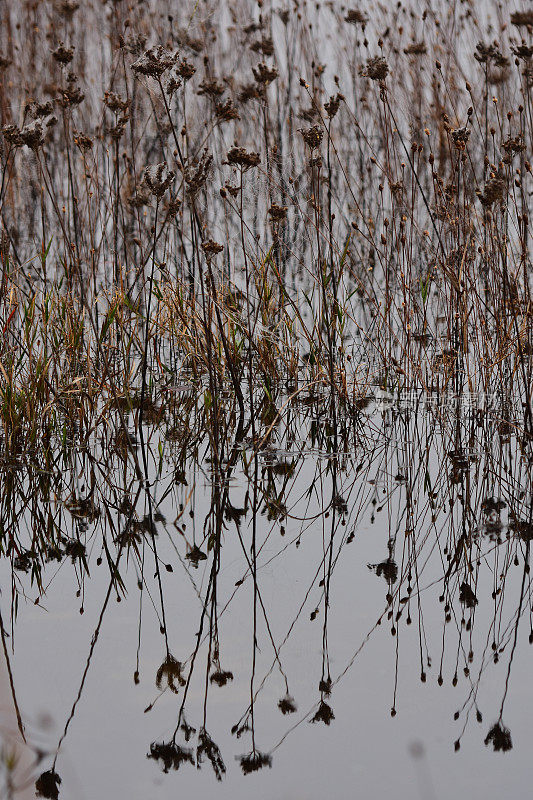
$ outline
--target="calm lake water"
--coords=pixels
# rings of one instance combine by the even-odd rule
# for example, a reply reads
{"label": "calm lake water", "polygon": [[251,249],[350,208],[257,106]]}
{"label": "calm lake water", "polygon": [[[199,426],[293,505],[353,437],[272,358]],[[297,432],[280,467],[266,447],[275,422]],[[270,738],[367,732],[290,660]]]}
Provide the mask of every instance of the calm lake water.
{"label": "calm lake water", "polygon": [[[176,452],[172,440],[180,419],[171,416],[146,430],[151,507],[131,457],[99,436],[90,447],[63,446],[47,464],[4,464],[3,518],[13,526],[13,551],[2,562],[2,614],[15,691],[29,745],[43,755],[33,777],[55,765],[61,797],[164,798],[178,796],[249,798],[395,797],[444,798],[459,790],[461,797],[526,797],[532,772],[530,755],[532,602],[529,569],[531,494],[528,448],[515,436],[521,410],[501,410],[496,397],[393,397],[375,390],[353,415],[332,420],[328,402],[303,392],[275,423],[269,440],[253,442],[248,429],[240,442],[228,435],[219,467],[211,461],[208,439],[196,436],[191,415],[189,448]],[[262,768],[245,775],[240,758],[253,752],[252,727],[257,752],[265,756]],[[178,770],[165,761],[158,745],[172,743],[177,724]],[[56,553],[39,546],[42,530],[62,530]],[[207,749],[196,769],[198,733],[208,732]],[[93,458],[106,446],[106,460]]]}

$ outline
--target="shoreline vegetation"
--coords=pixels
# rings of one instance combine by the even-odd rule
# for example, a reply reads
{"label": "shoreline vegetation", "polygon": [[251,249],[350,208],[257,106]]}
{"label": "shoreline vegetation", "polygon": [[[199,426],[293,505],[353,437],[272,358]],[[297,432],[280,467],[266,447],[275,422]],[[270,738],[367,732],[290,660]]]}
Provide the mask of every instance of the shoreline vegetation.
{"label": "shoreline vegetation", "polygon": [[[109,601],[126,593],[120,562],[134,560],[143,592],[145,547],[155,566],[153,593],[166,655],[155,679],[158,689],[180,694],[176,728],[170,742],[152,742],[148,755],[169,770],[208,759],[218,779],[226,772],[221,752],[206,729],[208,687],[234,680],[220,664],[217,586],[225,531],[234,524],[253,591],[250,703],[232,733],[251,737],[250,752],[239,759],[244,774],[272,765],[271,754],[256,746],[254,708],[263,684],[256,679],[257,629],[263,624],[286,691],[277,706],[284,716],[297,711],[260,592],[258,515],[285,531],[289,487],[299,459],[289,457],[299,442],[324,456],[324,493],[316,517],[328,521],[318,576],[323,627],[320,697],[308,720],[329,725],[333,718],[327,634],[331,577],[353,524],[346,483],[369,480],[377,448],[397,467],[386,478],[405,499],[405,548],[398,566],[391,529],[386,560],[369,566],[387,583],[386,607],[377,621],[395,626],[420,593],[417,565],[424,547],[442,558],[439,597],[447,625],[459,606],[455,687],[460,660],[471,687],[467,707],[482,722],[476,697],[482,670],[507,649],[509,670],[499,714],[484,742],[497,750],[511,750],[511,735],[502,720],[520,620],[530,604],[529,551],[533,528],[531,489],[533,363],[530,210],[533,191],[533,11],[495,2],[435,2],[416,14],[408,3],[218,2],[24,0],[3,3],[0,33],[0,427],[1,457],[0,552],[12,565],[11,626],[16,618],[25,575],[42,597],[46,565],[69,559],[79,575],[81,604],[96,530],[98,561],[109,567],[109,581],[77,695],[52,761],[36,782],[42,797],[58,798],[61,780],[55,766],[82,693]],[[207,569],[197,643],[183,663],[173,657],[165,614],[164,583],[172,567],[158,558],[158,531],[165,521],[160,504],[180,491],[177,522],[193,504],[187,481],[192,465],[208,471],[212,498],[199,542],[176,525],[189,567]],[[480,564],[505,547],[505,571],[522,564],[519,607],[504,625],[497,586],[493,587],[494,619],[475,688],[469,670]],[[185,721],[185,705],[194,668],[207,643],[205,705],[196,731]],[[231,504],[229,486],[236,471],[249,483],[244,509]],[[463,519],[437,531],[436,519],[448,506]],[[171,463],[172,486],[156,499],[158,481]],[[360,508],[381,510],[374,487]],[[488,551],[471,528],[476,517],[488,538]],[[421,681],[430,662],[420,635]],[[418,437],[418,417],[428,426],[426,445]],[[366,413],[383,413],[382,427]],[[440,479],[428,477],[436,459]]]}
{"label": "shoreline vegetation", "polygon": [[[152,15],[147,3],[86,4],[83,26],[76,3],[28,3],[27,14],[6,4],[2,48],[1,310],[2,424],[8,450],[20,435],[42,436],[57,408],[74,404],[81,419],[102,401],[131,408],[151,402],[184,371],[195,385],[209,383],[211,394],[230,386],[242,413],[249,384],[269,395],[322,381],[349,410],[372,383],[392,393],[403,389],[492,391],[495,384],[525,401],[524,427],[531,433],[531,324],[529,200],[533,188],[530,164],[532,57],[530,13],[485,9],[486,21],[476,19],[470,3],[453,3],[415,15],[400,3],[373,17],[360,9],[307,4],[286,8],[196,5],[179,21],[160,2]],[[313,32],[331,31],[322,48]],[[330,54],[329,63],[319,63],[317,53]]]}

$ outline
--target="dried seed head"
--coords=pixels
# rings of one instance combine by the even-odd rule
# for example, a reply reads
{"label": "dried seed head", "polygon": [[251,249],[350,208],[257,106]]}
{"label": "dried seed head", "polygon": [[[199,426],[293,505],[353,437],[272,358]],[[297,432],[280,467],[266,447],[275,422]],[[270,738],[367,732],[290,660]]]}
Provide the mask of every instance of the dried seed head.
{"label": "dried seed head", "polygon": [[51,51],[54,58],[57,62],[64,65],[68,64],[72,61],[74,53],[74,46],[66,47],[62,40],[55,50]]}
{"label": "dried seed head", "polygon": [[23,142],[20,129],[15,125],[11,124],[3,127],[2,132],[4,138],[11,146],[16,147],[21,147],[23,144]]}
{"label": "dried seed head", "polygon": [[528,46],[523,42],[519,45],[512,48],[512,53],[518,58],[523,60],[528,61],[533,57],[533,47],[529,46]]}
{"label": "dried seed head", "polygon": [[161,198],[174,180],[175,174],[172,170],[168,170],[166,162],[162,162],[150,167],[146,167],[144,171],[144,180],[153,195],[157,198]]}
{"label": "dried seed head", "polygon": [[502,54],[495,43],[488,45],[480,41],[476,46],[476,50],[474,56],[477,61],[484,64],[493,63],[497,66],[502,67],[509,65],[509,61]]}
{"label": "dried seed head", "polygon": [[178,71],[176,67],[174,67],[171,72],[166,82],[165,87],[166,94],[171,98],[177,90],[182,86],[183,80]]}
{"label": "dried seed head", "polygon": [[66,86],[59,89],[59,94],[56,99],[59,104],[64,108],[68,107],[70,105],[78,105],[83,101],[85,96],[79,87],[77,81],[78,81],[77,76],[70,72],[67,78]]}
{"label": "dried seed head", "polygon": [[322,128],[317,125],[315,125],[310,128],[306,130],[301,130],[302,135],[306,143],[312,150],[318,148],[323,140],[324,132]]}
{"label": "dried seed head", "polygon": [[269,209],[268,212],[271,218],[272,222],[276,223],[280,223],[285,221],[287,217],[287,213],[288,207],[279,205],[274,203]]}
{"label": "dried seed head", "polygon": [[484,741],[485,745],[493,744],[494,751],[499,751],[506,752],[512,749],[512,742],[510,730],[500,722],[499,722],[491,727]]}
{"label": "dried seed head", "polygon": [[73,16],[75,12],[79,7],[80,3],[76,0],[56,0],[55,4],[55,8],[57,13],[69,19]]}
{"label": "dried seed head", "polygon": [[514,154],[522,152],[526,149],[522,136],[513,137],[515,138],[510,137],[502,143],[502,148],[506,154],[503,160],[506,163],[511,163]]}
{"label": "dried seed head", "polygon": [[124,48],[129,53],[135,56],[139,56],[142,52],[147,40],[147,36],[142,33],[135,33],[131,32],[125,37],[120,37],[120,46]]}
{"label": "dried seed head", "polygon": [[373,80],[384,81],[389,73],[389,67],[385,59],[380,56],[376,56],[369,59],[366,64],[360,71],[362,75]]}
{"label": "dried seed head", "polygon": [[321,700],[318,709],[313,717],[310,721],[311,723],[322,722],[328,726],[330,725],[330,723],[335,717],[333,710],[328,704]]}
{"label": "dried seed head", "polygon": [[160,78],[163,73],[174,65],[178,59],[178,55],[177,51],[173,53],[169,51],[161,45],[150,48],[138,59],[132,65],[132,69],[137,73],[156,78]]}
{"label": "dried seed head", "polygon": [[240,765],[244,775],[246,775],[259,770],[266,766],[271,768],[272,764],[272,755],[262,753],[257,750],[254,750],[249,754],[239,757]]}
{"label": "dried seed head", "polygon": [[274,52],[274,46],[272,38],[267,37],[252,43],[250,49],[255,52],[261,52],[265,56],[272,56]]}
{"label": "dried seed head", "polygon": [[104,95],[103,101],[107,108],[108,108],[112,111],[117,113],[121,111],[124,112],[128,109],[131,103],[131,100],[122,98],[117,94],[111,91],[106,91]]}
{"label": "dried seed head", "polygon": [[420,41],[421,42],[414,42],[407,46],[404,50],[405,54],[417,56],[427,54],[427,48],[424,42]]}
{"label": "dried seed head", "polygon": [[122,136],[124,132],[126,125],[129,120],[129,115],[125,114],[119,118],[115,126],[112,126],[106,129],[106,134],[110,136],[113,139],[118,141]]}
{"label": "dried seed head", "polygon": [[465,604],[467,608],[474,608],[478,604],[478,600],[474,592],[468,583],[465,581],[460,585],[459,601]]}
{"label": "dried seed head", "polygon": [[345,17],[345,21],[351,24],[365,26],[368,21],[367,15],[358,9],[349,9]]}
{"label": "dried seed head", "polygon": [[224,84],[220,81],[216,79],[207,79],[200,83],[197,93],[199,96],[206,95],[212,97],[220,97],[224,93],[225,89]]}
{"label": "dried seed head", "polygon": [[533,26],[533,11],[517,11],[511,14],[510,20],[512,24],[518,27],[522,27]]}
{"label": "dried seed head", "polygon": [[287,694],[282,698],[278,701],[278,707],[284,715],[289,714],[295,713],[297,709],[297,706],[292,695]]}
{"label": "dried seed head", "polygon": [[194,197],[204,185],[208,177],[213,159],[212,154],[211,156],[205,148],[199,160],[196,160],[184,167],[183,172],[184,179],[187,185],[187,189],[190,197]]}
{"label": "dried seed head", "polygon": [[311,124],[315,122],[320,116],[319,111],[316,105],[313,105],[308,108],[300,110],[298,116],[302,119]]}
{"label": "dried seed head", "polygon": [[165,679],[167,687],[174,693],[177,694],[179,690],[179,686],[186,686],[186,681],[182,674],[182,663],[178,661],[169,653],[158,669],[156,676],[156,687],[161,690]]}
{"label": "dried seed head", "polygon": [[215,683],[220,687],[225,686],[229,681],[233,681],[234,677],[232,671],[226,671],[218,669],[210,675],[210,682]]}
{"label": "dried seed head", "polygon": [[210,762],[215,774],[216,779],[221,781],[226,769],[220,750],[218,746],[203,727],[199,730],[196,754],[197,765],[199,769],[205,755]]}
{"label": "dried seed head", "polygon": [[59,786],[62,781],[59,775],[52,769],[42,773],[37,779],[35,783],[36,796],[53,800],[57,800],[59,796]]}
{"label": "dried seed head", "polygon": [[128,199],[128,203],[131,208],[138,209],[145,205],[149,205],[151,197],[151,190],[143,179],[136,189],[135,194]]}
{"label": "dried seed head", "polygon": [[230,196],[233,198],[237,197],[240,191],[240,187],[238,186],[234,186],[231,184],[226,183],[224,188],[224,192],[225,191],[229,192]]}
{"label": "dried seed head", "polygon": [[261,85],[255,84],[247,84],[242,86],[239,92],[238,97],[239,102],[246,103],[253,99],[260,99],[264,97],[264,91],[265,87]]}
{"label": "dried seed head", "polygon": [[31,149],[35,150],[41,146],[44,142],[44,135],[42,123],[40,119],[38,119],[21,128],[20,137],[23,143]]}
{"label": "dried seed head", "polygon": [[223,245],[220,244],[211,239],[207,239],[207,240],[203,242],[201,246],[204,253],[208,256],[213,256],[223,251]]}
{"label": "dried seed head", "polygon": [[172,197],[172,196],[168,203],[167,208],[167,212],[170,218],[174,218],[177,214],[183,202],[176,196]]}
{"label": "dried seed head", "polygon": [[246,149],[242,147],[232,147],[227,154],[227,163],[231,165],[238,165],[246,169],[258,166],[260,162],[260,157],[258,153],[246,151]]}
{"label": "dried seed head", "polygon": [[401,180],[397,182],[394,182],[389,184],[390,191],[394,198],[398,201],[400,201],[403,195],[404,190],[404,186]]}
{"label": "dried seed head", "polygon": [[246,35],[250,35],[257,32],[261,30],[262,26],[262,22],[253,22],[243,27],[243,33]]}
{"label": "dried seed head", "polygon": [[336,116],[341,102],[345,99],[344,95],[338,93],[335,95],[330,96],[329,100],[324,106],[329,118],[332,119]]}
{"label": "dried seed head", "polygon": [[31,106],[31,113],[34,118],[41,118],[46,117],[53,114],[53,101],[48,101],[43,103],[34,102]]}
{"label": "dried seed head", "polygon": [[93,146],[93,140],[87,135],[79,131],[74,131],[74,143],[78,146],[80,150],[85,151],[90,150]]}
{"label": "dried seed head", "polygon": [[465,150],[471,133],[470,129],[466,126],[451,131],[452,139],[457,150],[461,151]]}
{"label": "dried seed head", "polygon": [[488,180],[482,192],[477,192],[480,201],[485,208],[489,208],[496,202],[503,200],[507,192],[507,183],[504,177],[500,174],[496,174]]}
{"label": "dried seed head", "polygon": [[277,78],[279,74],[278,70],[274,67],[268,67],[265,63],[261,62],[254,68],[253,66],[252,70],[255,79],[257,83],[262,84],[266,86],[272,82]]}
{"label": "dried seed head", "polygon": [[505,65],[503,66],[497,66],[497,68],[489,68],[487,75],[488,83],[492,85],[497,85],[502,84],[508,81],[510,77],[510,72],[509,65]]}
{"label": "dried seed head", "polygon": [[159,743],[153,741],[150,746],[150,753],[147,754],[147,757],[156,761],[161,761],[164,773],[168,773],[171,769],[177,771],[183,763],[189,763],[194,764],[193,754],[191,748],[184,748],[172,741],[168,743],[163,742]]}
{"label": "dried seed head", "polygon": [[54,7],[58,14],[69,19],[73,16],[75,11],[77,11],[80,6],[78,0],[55,0]]}
{"label": "dried seed head", "polygon": [[215,103],[215,111],[217,118],[221,121],[229,121],[233,120],[240,119],[240,116],[236,107],[233,100],[229,99],[224,103]]}
{"label": "dried seed head", "polygon": [[177,67],[177,70],[179,74],[183,79],[185,81],[189,80],[196,72],[196,67],[185,59],[180,61]]}
{"label": "dried seed head", "polygon": [[197,53],[201,52],[204,46],[204,45],[201,39],[191,37],[186,29],[178,29],[177,34],[177,40],[181,47],[185,47],[194,52]]}
{"label": "dried seed head", "polygon": [[203,561],[207,560],[208,556],[195,544],[188,552],[185,557],[191,564],[193,568],[198,569],[199,563]]}

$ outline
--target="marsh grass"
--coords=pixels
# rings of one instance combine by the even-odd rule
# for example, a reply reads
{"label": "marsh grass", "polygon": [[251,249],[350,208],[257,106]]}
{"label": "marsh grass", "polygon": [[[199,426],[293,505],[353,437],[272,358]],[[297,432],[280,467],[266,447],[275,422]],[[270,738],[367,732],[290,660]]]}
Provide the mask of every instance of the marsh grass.
{"label": "marsh grass", "polygon": [[5,11],[2,47],[2,374],[4,381],[1,409],[6,441],[39,435],[57,408],[141,394],[172,381],[182,368],[216,388],[232,387],[242,412],[248,373],[255,385],[275,395],[281,386],[323,379],[348,409],[371,381],[390,391],[419,387],[485,390],[497,383],[526,402],[526,427],[531,427],[529,387],[531,375],[528,197],[531,191],[531,54],[528,25],[482,8],[480,20],[461,4],[414,14],[401,4],[375,19],[359,11],[301,4],[289,9],[194,6],[179,24],[170,5],[149,16],[147,6],[87,6],[84,26],[74,5],[46,3]]}

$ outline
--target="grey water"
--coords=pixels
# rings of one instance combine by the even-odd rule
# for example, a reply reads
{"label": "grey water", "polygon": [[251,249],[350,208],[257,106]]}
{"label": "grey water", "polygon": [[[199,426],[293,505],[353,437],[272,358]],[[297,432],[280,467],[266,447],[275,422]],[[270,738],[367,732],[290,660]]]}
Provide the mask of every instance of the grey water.
{"label": "grey water", "polygon": [[[3,464],[2,520],[9,544],[1,560],[3,638],[12,678],[3,688],[3,706],[17,702],[30,755],[27,770],[14,796],[35,796],[34,782],[53,769],[52,797],[137,799],[182,796],[234,798],[410,797],[420,798],[529,796],[530,759],[532,601],[530,572],[531,498],[529,456],[519,435],[519,408],[502,422],[502,410],[485,398],[396,398],[377,392],[357,412],[332,421],[327,403],[307,399],[278,419],[267,442],[227,440],[218,465],[206,437],[191,429],[188,447],[175,445],[176,420],[146,427],[149,487],[137,475],[133,458],[116,446],[69,444],[46,464]],[[165,762],[163,746],[171,742],[180,756]],[[208,736],[208,748],[198,750],[203,730]]]}

